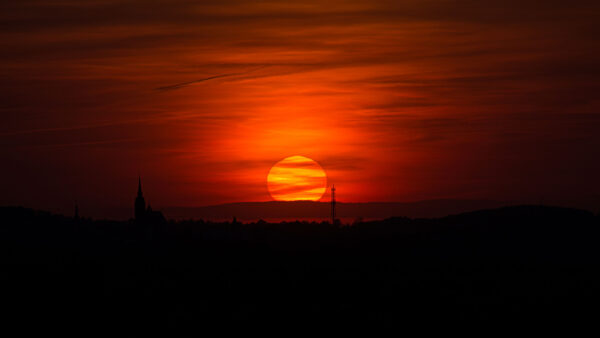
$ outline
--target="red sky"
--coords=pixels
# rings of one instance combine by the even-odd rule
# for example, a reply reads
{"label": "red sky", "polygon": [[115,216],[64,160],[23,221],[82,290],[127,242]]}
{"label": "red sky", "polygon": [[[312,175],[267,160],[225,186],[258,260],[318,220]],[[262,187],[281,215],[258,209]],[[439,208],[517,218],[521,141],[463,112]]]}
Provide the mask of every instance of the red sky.
{"label": "red sky", "polygon": [[153,206],[193,206],[229,202],[270,200],[265,179],[272,165],[287,156],[300,155],[315,159],[327,173],[329,182],[336,184],[339,201],[408,201],[443,198],[489,199],[600,208],[600,110],[599,5],[597,1],[327,1],[202,1],[20,0],[0,3],[0,156],[0,203],[69,212],[77,199],[82,210],[98,216],[103,208],[132,205],[140,172],[146,196]]}

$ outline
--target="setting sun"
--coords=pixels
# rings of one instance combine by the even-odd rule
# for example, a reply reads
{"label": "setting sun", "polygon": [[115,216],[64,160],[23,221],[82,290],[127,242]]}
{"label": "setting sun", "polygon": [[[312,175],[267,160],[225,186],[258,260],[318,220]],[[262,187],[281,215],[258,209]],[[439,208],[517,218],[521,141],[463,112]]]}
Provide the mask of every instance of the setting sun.
{"label": "setting sun", "polygon": [[325,172],[321,166],[315,161],[309,158],[302,156],[292,156],[284,159],[275,164],[269,172],[267,179],[268,190],[274,200],[283,201],[309,200],[316,201],[320,199],[326,191],[327,181],[327,177]]}

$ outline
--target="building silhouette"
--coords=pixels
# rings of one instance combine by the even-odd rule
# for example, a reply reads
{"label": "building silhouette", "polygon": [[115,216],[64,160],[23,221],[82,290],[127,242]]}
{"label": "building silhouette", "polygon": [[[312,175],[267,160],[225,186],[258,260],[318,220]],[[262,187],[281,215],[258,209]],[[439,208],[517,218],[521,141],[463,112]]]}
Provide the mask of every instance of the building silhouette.
{"label": "building silhouette", "polygon": [[146,202],[143,196],[141,181],[141,177],[138,178],[138,190],[134,205],[134,214],[136,223],[161,223],[166,222],[162,212],[153,210],[149,203],[147,208],[146,206]]}

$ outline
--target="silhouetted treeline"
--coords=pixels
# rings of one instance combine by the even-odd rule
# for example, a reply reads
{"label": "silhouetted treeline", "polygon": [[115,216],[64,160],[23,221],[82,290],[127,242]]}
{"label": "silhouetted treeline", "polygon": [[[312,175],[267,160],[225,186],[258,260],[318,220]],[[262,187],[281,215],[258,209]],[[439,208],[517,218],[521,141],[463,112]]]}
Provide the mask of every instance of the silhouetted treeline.
{"label": "silhouetted treeline", "polygon": [[473,321],[482,322],[530,322],[555,320],[583,322],[594,320],[599,297],[599,218],[586,211],[536,206],[522,206],[474,212],[437,219],[396,218],[347,226],[305,222],[269,223],[212,223],[200,221],[160,222],[146,224],[70,218],[22,208],[0,208],[1,285],[5,323],[27,330],[44,328],[66,330],[75,335],[142,335],[150,333],[172,336],[199,333],[206,327],[260,326],[381,325],[399,329],[416,323]]}

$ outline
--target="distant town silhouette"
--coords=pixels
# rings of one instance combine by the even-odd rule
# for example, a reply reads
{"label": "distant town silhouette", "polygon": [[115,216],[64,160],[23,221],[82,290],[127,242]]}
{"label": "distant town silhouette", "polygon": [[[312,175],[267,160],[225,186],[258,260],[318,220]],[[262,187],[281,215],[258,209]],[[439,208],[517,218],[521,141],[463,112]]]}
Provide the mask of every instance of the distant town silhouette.
{"label": "distant town silhouette", "polygon": [[477,211],[439,218],[417,219],[398,217],[375,221],[357,221],[349,225],[324,220],[320,222],[294,221],[275,223],[260,221],[242,223],[235,218],[221,222],[198,220],[169,220],[146,204],[140,178],[131,221],[94,220],[82,216],[77,206],[72,217],[19,207],[0,207],[2,224],[0,228],[3,305],[7,312],[6,322],[27,332],[43,327],[47,330],[59,330],[75,335],[145,335],[184,336],[201,334],[205,328],[261,327],[267,320],[271,328],[334,326],[344,322],[380,327],[412,326],[446,322],[533,323],[557,320],[582,322],[595,320],[595,312],[588,310],[600,300],[598,269],[600,249],[596,242],[599,235],[600,216],[587,211],[556,207],[527,205]]}

